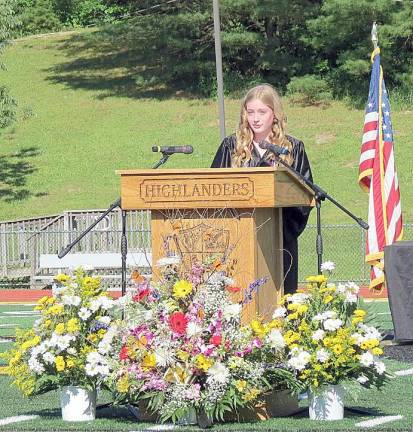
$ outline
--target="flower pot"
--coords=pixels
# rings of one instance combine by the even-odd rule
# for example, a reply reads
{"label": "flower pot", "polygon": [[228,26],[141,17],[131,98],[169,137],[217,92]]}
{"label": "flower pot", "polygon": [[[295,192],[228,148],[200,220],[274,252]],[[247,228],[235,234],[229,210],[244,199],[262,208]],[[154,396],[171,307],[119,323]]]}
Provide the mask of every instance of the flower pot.
{"label": "flower pot", "polygon": [[176,424],[184,426],[185,425],[196,425],[198,422],[197,418],[197,414],[195,408],[191,408],[185,415],[179,418],[176,422]]}
{"label": "flower pot", "polygon": [[341,420],[344,416],[344,389],[339,385],[330,385],[322,387],[318,392],[309,392],[309,417],[313,420]]}
{"label": "flower pot", "polygon": [[66,386],[61,388],[61,403],[62,419],[66,421],[89,421],[95,419],[96,407],[96,390],[93,391],[84,389],[76,386]]}
{"label": "flower pot", "polygon": [[270,417],[284,417],[292,415],[299,411],[298,398],[292,394],[291,390],[287,389],[283,390],[275,390],[271,392],[264,395],[264,399],[266,404],[266,409]]}

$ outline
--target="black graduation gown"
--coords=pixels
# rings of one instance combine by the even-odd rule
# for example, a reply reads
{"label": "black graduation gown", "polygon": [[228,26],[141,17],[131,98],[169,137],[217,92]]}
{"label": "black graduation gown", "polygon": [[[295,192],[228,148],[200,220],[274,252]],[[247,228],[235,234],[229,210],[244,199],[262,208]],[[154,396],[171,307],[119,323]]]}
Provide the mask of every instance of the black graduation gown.
{"label": "black graduation gown", "polygon": [[[293,293],[297,290],[298,282],[298,237],[304,229],[307,223],[311,207],[285,207],[282,211],[283,216],[284,276],[284,293]],[[303,142],[291,136],[286,135],[292,146],[292,152],[293,162],[291,166],[306,178],[312,180],[311,168],[305,151]],[[236,142],[235,134],[225,138],[218,149],[210,168],[226,168],[231,167],[231,155],[234,151]],[[247,166],[268,166],[268,163],[262,160],[257,153],[254,148],[252,153],[252,157]]]}

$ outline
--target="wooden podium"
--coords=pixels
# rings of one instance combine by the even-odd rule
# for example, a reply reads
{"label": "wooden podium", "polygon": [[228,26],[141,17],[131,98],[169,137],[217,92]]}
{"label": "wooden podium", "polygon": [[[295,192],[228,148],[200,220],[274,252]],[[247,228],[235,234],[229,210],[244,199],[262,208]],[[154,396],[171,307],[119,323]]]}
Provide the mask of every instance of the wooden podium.
{"label": "wooden podium", "polygon": [[[151,209],[152,262],[155,264],[158,259],[171,252],[182,256],[185,263],[189,263],[195,257],[200,260],[216,254],[218,266],[220,260],[241,289],[238,299],[243,299],[243,293],[254,280],[268,275],[269,279],[243,309],[243,322],[248,322],[258,314],[269,319],[283,290],[283,262],[282,207],[295,206],[314,206],[313,192],[300,180],[284,168],[260,168],[125,170],[117,171],[121,176],[121,202],[123,210],[142,209]],[[153,269],[155,275],[157,270],[154,265]]]}

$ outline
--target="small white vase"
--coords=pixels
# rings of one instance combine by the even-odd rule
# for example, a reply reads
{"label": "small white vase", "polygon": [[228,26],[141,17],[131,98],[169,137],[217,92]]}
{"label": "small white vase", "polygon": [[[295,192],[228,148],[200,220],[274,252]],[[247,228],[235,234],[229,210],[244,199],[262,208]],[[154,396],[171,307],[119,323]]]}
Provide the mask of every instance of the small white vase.
{"label": "small white vase", "polygon": [[309,418],[313,420],[341,420],[344,416],[344,389],[339,385],[330,385],[320,388],[316,393],[310,392],[309,395]]}
{"label": "small white vase", "polygon": [[197,414],[195,408],[191,408],[187,413],[185,416],[179,418],[176,422],[176,424],[183,426],[186,425],[196,425],[198,421],[197,420]]}
{"label": "small white vase", "polygon": [[95,419],[96,407],[96,390],[88,390],[75,386],[66,386],[61,388],[61,403],[62,419],[66,421],[89,421]]}

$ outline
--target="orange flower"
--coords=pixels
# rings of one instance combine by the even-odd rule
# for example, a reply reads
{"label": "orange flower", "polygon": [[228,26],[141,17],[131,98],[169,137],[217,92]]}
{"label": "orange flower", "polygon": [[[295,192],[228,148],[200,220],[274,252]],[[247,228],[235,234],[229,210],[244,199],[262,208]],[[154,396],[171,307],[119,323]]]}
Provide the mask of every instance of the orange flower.
{"label": "orange flower", "polygon": [[214,269],[218,270],[219,269],[222,267],[222,263],[221,260],[218,259],[214,261],[213,264]]}

